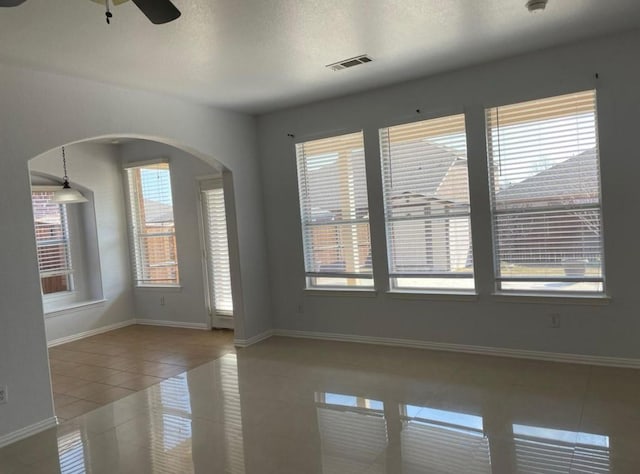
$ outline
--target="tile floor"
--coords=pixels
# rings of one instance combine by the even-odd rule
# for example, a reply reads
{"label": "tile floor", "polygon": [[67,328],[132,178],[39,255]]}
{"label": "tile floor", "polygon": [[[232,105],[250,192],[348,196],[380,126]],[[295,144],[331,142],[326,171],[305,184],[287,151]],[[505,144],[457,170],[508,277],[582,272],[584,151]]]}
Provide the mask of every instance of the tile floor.
{"label": "tile floor", "polygon": [[135,473],[328,474],[394,474],[631,473],[640,473],[640,371],[478,356],[366,345],[279,338],[274,338],[224,356],[73,419],[54,428],[0,450],[0,473]]}
{"label": "tile floor", "polygon": [[62,422],[122,398],[230,352],[235,352],[232,331],[206,331],[174,328],[134,325],[51,348],[49,352],[55,410],[56,414]]}

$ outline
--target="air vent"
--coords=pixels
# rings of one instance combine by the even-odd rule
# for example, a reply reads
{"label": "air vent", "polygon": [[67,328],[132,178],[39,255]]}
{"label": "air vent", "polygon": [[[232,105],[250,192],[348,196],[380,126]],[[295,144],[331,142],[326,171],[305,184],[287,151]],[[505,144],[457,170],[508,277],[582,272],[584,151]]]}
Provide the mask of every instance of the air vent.
{"label": "air vent", "polygon": [[326,67],[334,71],[338,71],[344,69],[371,62],[373,58],[371,58],[366,54],[343,60],[327,65]]}

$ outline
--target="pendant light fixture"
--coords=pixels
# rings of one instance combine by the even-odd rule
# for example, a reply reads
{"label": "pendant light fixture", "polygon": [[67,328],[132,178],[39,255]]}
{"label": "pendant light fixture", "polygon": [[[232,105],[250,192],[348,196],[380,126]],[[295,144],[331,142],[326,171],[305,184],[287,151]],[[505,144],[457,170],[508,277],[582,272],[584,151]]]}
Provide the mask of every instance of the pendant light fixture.
{"label": "pendant light fixture", "polygon": [[83,203],[88,201],[79,191],[70,187],[69,180],[67,174],[65,148],[62,146],[63,170],[64,170],[63,185],[62,189],[55,191],[52,200],[54,202],[62,204]]}

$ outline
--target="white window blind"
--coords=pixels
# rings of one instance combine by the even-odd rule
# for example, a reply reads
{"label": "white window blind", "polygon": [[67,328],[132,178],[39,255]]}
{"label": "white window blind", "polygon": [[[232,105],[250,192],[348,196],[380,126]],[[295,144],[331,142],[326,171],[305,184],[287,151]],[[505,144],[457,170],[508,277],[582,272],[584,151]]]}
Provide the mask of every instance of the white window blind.
{"label": "white window blind", "polygon": [[373,286],[368,204],[363,137],[362,132],[301,143],[296,145],[305,266],[308,286],[315,287]]}
{"label": "white window blind", "polygon": [[72,271],[70,244],[66,205],[52,202],[53,191],[32,191],[32,200],[38,260],[42,291],[45,295],[72,290]]}
{"label": "white window blind", "polygon": [[170,285],[179,285],[179,278],[170,173],[168,163],[156,163],[126,168],[129,196],[132,250],[134,257],[134,278],[137,286]]}
{"label": "white window blind", "polygon": [[595,90],[487,109],[486,113],[497,286],[502,290],[593,292],[604,292],[599,163],[596,118]]}
{"label": "white window blind", "polygon": [[389,267],[392,288],[439,289],[474,289],[473,265],[470,220],[470,210],[465,128],[465,118],[462,114],[384,128],[380,130],[381,153]]}
{"label": "white window blind", "polygon": [[227,233],[224,192],[222,186],[202,191],[206,232],[207,266],[208,270],[209,290],[213,298],[216,314],[233,315],[233,308]]}

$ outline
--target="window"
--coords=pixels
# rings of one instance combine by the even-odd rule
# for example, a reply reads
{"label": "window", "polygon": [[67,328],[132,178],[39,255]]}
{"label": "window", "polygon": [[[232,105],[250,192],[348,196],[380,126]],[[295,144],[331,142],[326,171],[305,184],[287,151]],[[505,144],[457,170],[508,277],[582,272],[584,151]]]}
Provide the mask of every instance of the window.
{"label": "window", "polygon": [[486,113],[487,133],[497,288],[503,290],[586,292],[604,292],[600,192],[599,159],[597,137],[595,95],[594,90],[488,109]]}
{"label": "window", "polygon": [[427,289],[470,290],[474,289],[469,193],[464,115],[456,115],[381,129],[380,134],[387,240],[391,288],[404,289]]}
{"label": "window", "polygon": [[68,219],[66,205],[52,202],[54,191],[33,190],[32,195],[32,202],[34,218],[37,252],[42,291],[44,295],[73,291],[73,286],[71,256]]}
{"label": "window", "polygon": [[169,164],[164,162],[128,167],[126,171],[128,189],[132,251],[134,258],[134,277],[136,286],[170,286],[179,284],[178,263]]}
{"label": "window", "polygon": [[100,254],[97,241],[96,220],[92,192],[87,189],[82,189],[89,202],[82,204],[61,204],[53,201],[54,193],[61,188],[59,184],[35,173],[31,173],[32,206],[36,247],[41,284],[42,300],[45,315],[52,315],[68,309],[102,299],[102,278],[100,268]]}
{"label": "window", "polygon": [[305,266],[308,287],[373,287],[367,190],[363,138],[362,132],[301,143],[296,145]]}
{"label": "window", "polygon": [[216,314],[229,316],[233,315],[232,291],[230,274],[229,251],[227,234],[224,193],[221,180],[210,180],[201,184],[205,230],[205,245],[207,257],[207,271],[210,305],[213,303],[212,311]]}

